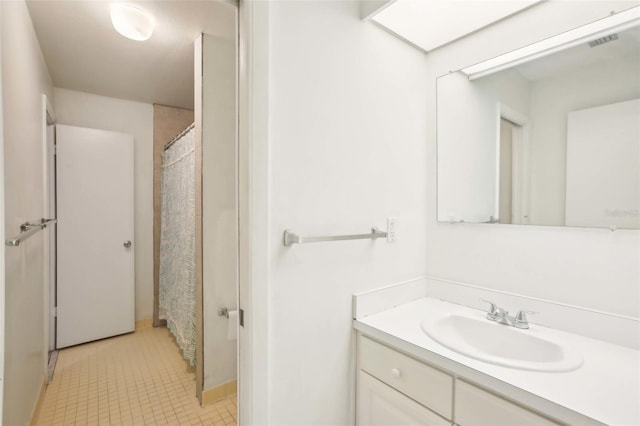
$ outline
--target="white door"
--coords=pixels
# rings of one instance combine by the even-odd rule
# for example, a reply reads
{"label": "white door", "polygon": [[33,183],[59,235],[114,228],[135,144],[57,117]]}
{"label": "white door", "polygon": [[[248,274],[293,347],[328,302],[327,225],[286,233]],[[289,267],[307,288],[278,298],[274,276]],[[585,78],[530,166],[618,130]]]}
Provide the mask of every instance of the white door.
{"label": "white door", "polygon": [[640,99],[632,100],[568,113],[567,133],[566,208],[566,226],[603,227],[614,226],[627,229],[640,229],[640,217],[638,213],[640,206]]}
{"label": "white door", "polygon": [[56,129],[56,140],[57,230],[57,349],[133,331],[135,326],[134,307],[134,251],[133,246],[134,224],[134,176],[133,172],[134,138],[130,135],[100,130],[58,125]]}

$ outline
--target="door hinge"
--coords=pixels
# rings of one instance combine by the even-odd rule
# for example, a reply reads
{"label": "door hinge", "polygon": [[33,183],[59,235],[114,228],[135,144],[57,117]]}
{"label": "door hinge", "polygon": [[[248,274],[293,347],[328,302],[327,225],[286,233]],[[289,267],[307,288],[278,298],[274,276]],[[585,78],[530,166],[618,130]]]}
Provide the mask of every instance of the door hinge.
{"label": "door hinge", "polygon": [[244,327],[244,313],[243,309],[239,309],[239,325],[243,327]]}
{"label": "door hinge", "polygon": [[52,308],[52,315],[53,317],[57,317],[57,307],[58,306]]}

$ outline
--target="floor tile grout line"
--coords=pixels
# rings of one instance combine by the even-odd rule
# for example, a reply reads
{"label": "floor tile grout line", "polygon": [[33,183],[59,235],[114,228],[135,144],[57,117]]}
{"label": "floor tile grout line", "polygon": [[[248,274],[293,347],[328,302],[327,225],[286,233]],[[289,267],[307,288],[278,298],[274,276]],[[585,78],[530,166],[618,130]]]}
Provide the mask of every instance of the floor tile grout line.
{"label": "floor tile grout line", "polygon": [[206,407],[200,407],[195,398],[195,380],[167,330],[150,328],[131,334],[76,347],[61,352],[54,378],[44,398],[41,425],[52,425],[65,421],[77,424],[93,423],[98,424],[111,423],[123,425],[138,422],[145,424],[169,424],[167,419],[172,418],[179,423],[192,421],[201,424],[221,423],[226,426],[237,424],[237,398],[224,400]]}

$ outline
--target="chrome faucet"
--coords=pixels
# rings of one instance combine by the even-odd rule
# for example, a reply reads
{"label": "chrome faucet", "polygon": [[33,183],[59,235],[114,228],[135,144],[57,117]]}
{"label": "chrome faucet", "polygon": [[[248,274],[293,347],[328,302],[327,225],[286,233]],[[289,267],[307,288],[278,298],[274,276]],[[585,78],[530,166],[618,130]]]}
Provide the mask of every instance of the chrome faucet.
{"label": "chrome faucet", "polygon": [[510,315],[509,312],[499,307],[492,301],[481,299],[484,302],[488,303],[490,306],[489,310],[486,315],[487,319],[506,325],[515,327],[521,329],[529,329],[529,324],[526,314],[534,314],[535,312],[527,310],[520,310],[515,317]]}

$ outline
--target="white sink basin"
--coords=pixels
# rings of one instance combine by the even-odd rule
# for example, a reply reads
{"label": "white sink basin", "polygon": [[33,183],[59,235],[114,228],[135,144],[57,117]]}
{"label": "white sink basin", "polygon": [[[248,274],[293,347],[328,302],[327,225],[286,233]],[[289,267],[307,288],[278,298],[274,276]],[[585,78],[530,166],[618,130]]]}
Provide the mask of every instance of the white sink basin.
{"label": "white sink basin", "polygon": [[421,324],[421,328],[427,335],[440,344],[454,351],[473,358],[490,363],[525,370],[553,372],[563,372],[575,370],[582,365],[583,359],[580,354],[562,342],[555,340],[552,332],[541,327],[533,326],[529,329],[523,330],[493,322],[480,315],[476,316],[458,313],[424,319]]}

